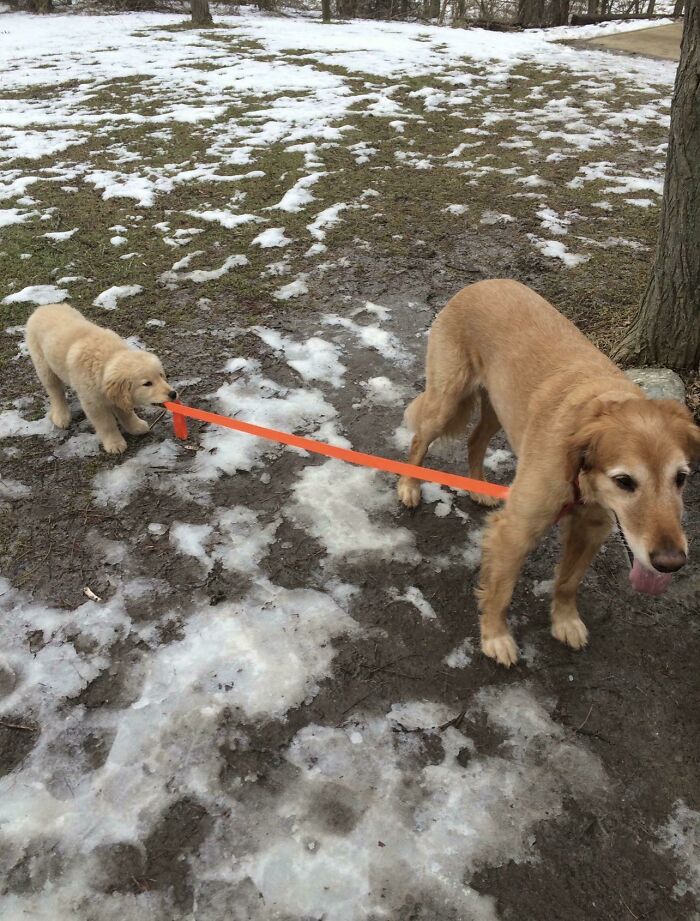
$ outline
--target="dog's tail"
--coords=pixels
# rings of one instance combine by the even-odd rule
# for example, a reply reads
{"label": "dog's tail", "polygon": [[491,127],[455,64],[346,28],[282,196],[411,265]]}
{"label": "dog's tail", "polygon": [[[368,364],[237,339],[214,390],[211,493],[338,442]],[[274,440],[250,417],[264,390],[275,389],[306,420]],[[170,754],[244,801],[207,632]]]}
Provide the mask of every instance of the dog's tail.
{"label": "dog's tail", "polygon": [[[460,438],[466,431],[473,415],[475,400],[474,394],[465,397],[458,403],[455,411],[449,419],[438,438],[442,439]],[[426,394],[421,392],[407,407],[404,414],[404,421],[408,429],[414,433],[419,427],[421,413],[423,412]]]}

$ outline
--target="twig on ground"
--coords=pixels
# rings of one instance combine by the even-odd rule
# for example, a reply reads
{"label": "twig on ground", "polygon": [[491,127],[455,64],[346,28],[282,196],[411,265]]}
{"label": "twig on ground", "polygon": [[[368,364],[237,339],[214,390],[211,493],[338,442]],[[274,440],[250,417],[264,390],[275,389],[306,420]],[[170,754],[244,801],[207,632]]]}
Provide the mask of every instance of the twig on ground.
{"label": "twig on ground", "polygon": [[580,732],[586,724],[591,714],[593,708],[593,704],[592,703],[587,714],[584,720],[575,730],[576,732]]}
{"label": "twig on ground", "polygon": [[20,724],[12,723],[4,721],[0,721],[0,725],[10,729],[20,730],[32,732],[37,732],[39,728]]}

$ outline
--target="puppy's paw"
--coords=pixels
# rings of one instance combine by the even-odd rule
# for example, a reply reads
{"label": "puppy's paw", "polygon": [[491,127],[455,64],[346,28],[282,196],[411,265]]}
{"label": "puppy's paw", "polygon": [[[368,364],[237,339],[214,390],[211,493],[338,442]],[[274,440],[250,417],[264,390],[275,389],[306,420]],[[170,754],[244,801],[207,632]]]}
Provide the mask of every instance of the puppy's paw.
{"label": "puppy's paw", "polygon": [[421,498],[421,489],[419,483],[415,483],[407,479],[402,477],[399,481],[397,488],[398,498],[407,508],[415,508],[420,504]]}
{"label": "puppy's paw", "polygon": [[102,439],[102,446],[105,451],[110,454],[121,454],[127,449],[127,441],[119,434],[116,435],[111,435]]}
{"label": "puppy's paw", "polygon": [[488,639],[482,639],[481,647],[484,654],[507,668],[517,663],[518,659],[518,651],[515,641],[510,633],[506,633],[499,636]]}
{"label": "puppy's paw", "polygon": [[49,418],[53,424],[59,428],[65,429],[69,427],[71,419],[70,409],[66,406],[61,407],[52,407],[49,413]]}
{"label": "puppy's paw", "polygon": [[551,633],[554,638],[576,650],[585,647],[588,641],[588,631],[584,623],[579,617],[557,620],[552,623]]}
{"label": "puppy's paw", "polygon": [[128,426],[124,426],[127,432],[132,435],[141,435],[146,433],[150,430],[150,426],[148,422],[135,416],[129,422]]}
{"label": "puppy's paw", "polygon": [[477,493],[471,491],[467,493],[471,500],[480,505],[486,507],[495,507],[501,504],[502,500],[496,497]]}

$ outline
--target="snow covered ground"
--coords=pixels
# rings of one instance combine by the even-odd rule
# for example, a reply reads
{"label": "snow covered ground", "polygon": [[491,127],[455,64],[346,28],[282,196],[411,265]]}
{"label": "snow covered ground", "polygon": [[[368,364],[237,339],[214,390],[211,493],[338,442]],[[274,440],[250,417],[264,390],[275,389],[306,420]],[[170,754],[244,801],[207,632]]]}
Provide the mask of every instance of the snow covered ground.
{"label": "snow covered ground", "polygon": [[[539,840],[575,809],[603,815],[618,783],[583,734],[587,710],[566,720],[536,675],[556,657],[558,682],[577,684],[577,664],[530,623],[523,646],[528,670],[507,679],[478,661],[473,586],[483,517],[463,496],[428,486],[421,519],[400,512],[391,479],[219,429],[194,426],[190,444],[176,443],[162,424],[118,460],[106,459],[83,420],[66,433],[52,430],[23,345],[23,324],[33,305],[64,298],[161,354],[186,400],[262,424],[396,456],[406,448],[401,411],[420,381],[424,337],[437,304],[410,276],[393,286],[362,280],[363,267],[380,254],[386,265],[452,238],[499,241],[476,275],[535,265],[565,286],[590,273],[613,290],[616,265],[648,252],[660,195],[673,66],[553,44],[572,30],[503,34],[388,23],[332,25],[242,13],[205,32],[174,29],[178,16],[43,17],[4,15],[0,24],[0,299],[4,316],[1,509],[9,524],[0,584],[0,729],[9,734],[0,786],[0,905],[3,919],[217,920],[505,919],[479,874],[543,862]],[[643,847],[646,860],[675,854],[679,900],[697,895],[697,817],[680,793]],[[528,613],[547,610],[541,586],[552,570],[548,556],[524,576]],[[508,481],[515,461],[503,446],[488,459],[493,476]],[[435,453],[439,463],[460,465],[460,454],[450,446]],[[358,273],[352,291],[335,282],[345,271]],[[627,27],[576,29],[576,38]]]}

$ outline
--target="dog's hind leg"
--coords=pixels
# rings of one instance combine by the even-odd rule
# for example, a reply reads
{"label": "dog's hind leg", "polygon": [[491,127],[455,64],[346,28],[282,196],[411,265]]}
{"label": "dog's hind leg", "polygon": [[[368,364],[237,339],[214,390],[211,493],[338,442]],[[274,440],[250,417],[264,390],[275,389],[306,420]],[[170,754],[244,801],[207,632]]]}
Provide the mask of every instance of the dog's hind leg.
{"label": "dog's hind leg", "polygon": [[28,343],[31,358],[40,381],[43,385],[48,395],[50,403],[49,418],[57,427],[65,429],[69,426],[71,418],[70,410],[65,397],[65,391],[63,382],[53,371],[46,360],[42,350],[38,344],[30,339]]}
{"label": "dog's hind leg", "polygon": [[[462,388],[448,392],[438,392],[429,389],[415,399],[406,411],[407,422],[413,427],[414,433],[407,462],[414,465],[421,464],[432,442],[444,435],[456,435],[458,430],[464,431],[468,423],[473,404],[473,397],[469,395],[465,396]],[[408,476],[402,476],[399,480],[397,490],[400,501],[409,508],[415,508],[420,502],[420,481]]]}
{"label": "dog's hind leg", "polygon": [[[483,462],[488,445],[493,436],[502,428],[500,423],[486,391],[483,388],[480,392],[481,411],[479,420],[469,436],[468,443],[468,460],[470,476],[480,480],[484,478]],[[467,493],[473,501],[485,506],[495,506],[501,502],[498,498],[471,492]]]}
{"label": "dog's hind leg", "polygon": [[576,602],[577,589],[588,567],[602,544],[612,531],[613,522],[609,513],[601,508],[588,508],[576,507],[561,523],[563,550],[561,559],[556,571],[551,611],[552,635],[561,642],[575,649],[580,649],[587,644],[588,632],[578,613]]}

